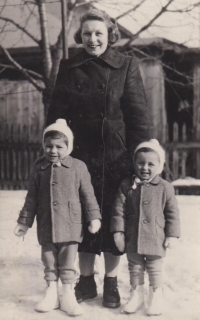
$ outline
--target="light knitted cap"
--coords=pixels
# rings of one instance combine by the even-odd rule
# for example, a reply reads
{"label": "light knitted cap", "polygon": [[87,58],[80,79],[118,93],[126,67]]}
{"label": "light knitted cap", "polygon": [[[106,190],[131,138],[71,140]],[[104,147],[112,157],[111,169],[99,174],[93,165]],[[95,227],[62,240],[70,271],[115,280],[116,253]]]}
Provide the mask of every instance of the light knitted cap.
{"label": "light knitted cap", "polygon": [[165,152],[164,150],[156,139],[151,139],[151,140],[144,142],[140,143],[135,150],[134,154],[134,158],[137,151],[142,148],[147,148],[151,149],[157,153],[159,157],[160,163],[160,165],[157,174],[159,174],[163,171],[165,160]]}
{"label": "light knitted cap", "polygon": [[52,124],[47,127],[46,128],[43,133],[43,147],[44,145],[44,137],[47,132],[52,131],[57,131],[62,133],[67,137],[68,141],[68,148],[67,155],[68,155],[72,152],[73,148],[73,134],[71,130],[68,126],[66,122],[66,120],[62,119],[57,119],[55,123]]}

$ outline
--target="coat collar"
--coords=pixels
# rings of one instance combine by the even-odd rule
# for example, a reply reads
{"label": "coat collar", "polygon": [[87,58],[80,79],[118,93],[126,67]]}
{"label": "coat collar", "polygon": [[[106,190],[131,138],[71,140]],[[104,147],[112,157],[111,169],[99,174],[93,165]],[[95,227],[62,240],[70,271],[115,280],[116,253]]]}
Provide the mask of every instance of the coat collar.
{"label": "coat collar", "polygon": [[[61,162],[61,165],[67,167],[71,167],[72,163],[72,157],[70,156],[65,157]],[[50,163],[45,157],[41,164],[41,169],[44,170],[51,165],[52,165],[51,161]]]}
{"label": "coat collar", "polygon": [[[157,175],[149,182],[144,182],[143,184],[147,183],[155,185],[159,184],[161,181],[161,177],[158,175]],[[134,183],[134,181],[136,177],[137,176],[133,175],[132,182],[133,185]]]}
{"label": "coat collar", "polygon": [[160,183],[161,181],[161,177],[158,175],[156,175],[150,182],[150,184],[152,184],[156,185]]}
{"label": "coat collar", "polygon": [[118,68],[120,68],[123,64],[125,60],[125,56],[118,52],[114,50],[110,47],[108,47],[106,51],[100,56],[98,57],[94,57],[90,55],[84,50],[79,54],[72,58],[68,60],[68,68],[70,68],[78,66],[83,64],[88,61],[98,59],[100,59],[107,63],[110,66],[117,69]]}

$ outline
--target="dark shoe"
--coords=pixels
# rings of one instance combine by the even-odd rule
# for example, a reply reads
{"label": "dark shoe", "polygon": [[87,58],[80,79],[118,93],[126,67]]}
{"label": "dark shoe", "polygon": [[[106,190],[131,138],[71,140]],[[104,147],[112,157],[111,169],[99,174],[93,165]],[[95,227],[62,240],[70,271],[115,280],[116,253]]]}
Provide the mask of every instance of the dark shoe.
{"label": "dark shoe", "polygon": [[97,291],[96,284],[94,278],[94,274],[90,276],[84,276],[80,275],[79,281],[76,285],[75,288],[75,294],[76,298],[79,303],[83,301],[88,299],[92,299],[97,297]]}
{"label": "dark shoe", "polygon": [[117,277],[107,277],[105,276],[104,280],[104,284],[103,301],[103,305],[104,307],[113,308],[118,308],[120,305],[120,297],[118,289],[117,281]]}

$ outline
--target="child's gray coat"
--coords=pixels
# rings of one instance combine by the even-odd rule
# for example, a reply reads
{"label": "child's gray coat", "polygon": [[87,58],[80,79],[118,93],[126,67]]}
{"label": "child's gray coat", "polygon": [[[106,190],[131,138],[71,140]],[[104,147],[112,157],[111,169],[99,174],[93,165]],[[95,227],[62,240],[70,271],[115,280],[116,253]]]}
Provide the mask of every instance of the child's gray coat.
{"label": "child's gray coat", "polygon": [[66,242],[72,241],[81,242],[83,238],[83,227],[82,229],[83,215],[87,223],[94,219],[101,219],[99,208],[96,200],[91,182],[90,175],[85,164],[81,161],[68,156],[62,161],[62,165],[59,167],[54,164],[49,162],[43,157],[37,160],[34,165],[30,177],[28,191],[25,203],[20,213],[18,222],[31,227],[36,215],[37,221],[37,226],[38,240],[40,244]]}
{"label": "child's gray coat", "polygon": [[180,237],[180,225],[179,212],[173,186],[168,182],[157,176],[151,182],[138,185],[136,189],[132,189],[133,182],[133,178],[131,177],[122,181],[117,193],[113,208],[111,223],[111,232],[116,232],[120,231],[125,232],[127,245],[126,252],[139,253],[139,254],[165,256],[166,251],[163,245],[166,236],[169,237]]}

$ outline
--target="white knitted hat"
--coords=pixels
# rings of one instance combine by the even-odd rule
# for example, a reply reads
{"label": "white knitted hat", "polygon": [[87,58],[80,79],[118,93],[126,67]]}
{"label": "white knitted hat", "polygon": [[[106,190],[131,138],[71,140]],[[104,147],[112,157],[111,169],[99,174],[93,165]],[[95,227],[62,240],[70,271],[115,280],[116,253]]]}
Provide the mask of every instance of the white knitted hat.
{"label": "white knitted hat", "polygon": [[52,124],[47,127],[46,128],[43,133],[43,146],[44,144],[44,136],[47,132],[52,131],[57,131],[62,133],[67,137],[68,141],[68,148],[67,155],[68,155],[72,152],[73,148],[73,134],[71,130],[68,126],[66,122],[66,120],[62,119],[57,119],[55,123]]}
{"label": "white knitted hat", "polygon": [[137,151],[142,148],[147,148],[151,149],[157,153],[159,157],[160,163],[160,165],[157,174],[159,174],[163,171],[165,160],[165,152],[164,150],[156,139],[151,139],[151,140],[144,142],[140,143],[135,150],[134,154],[134,158]]}

